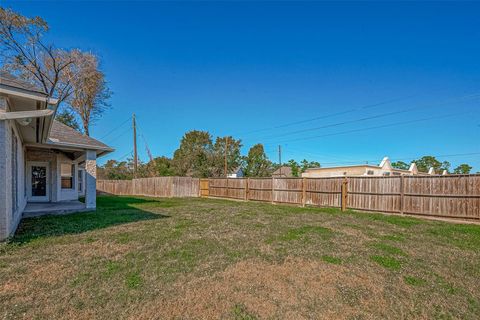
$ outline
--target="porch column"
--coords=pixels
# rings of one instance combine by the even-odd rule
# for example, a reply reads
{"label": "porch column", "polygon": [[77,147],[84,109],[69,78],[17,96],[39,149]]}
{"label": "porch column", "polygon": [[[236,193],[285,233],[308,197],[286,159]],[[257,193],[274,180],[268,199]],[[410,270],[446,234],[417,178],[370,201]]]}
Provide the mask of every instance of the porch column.
{"label": "porch column", "polygon": [[92,150],[87,150],[85,160],[85,183],[86,187],[85,192],[85,203],[87,208],[96,209],[96,151]]}
{"label": "porch column", "polygon": [[[8,213],[11,213],[9,209],[10,206],[8,205],[10,198],[8,197],[9,193],[7,184],[10,180],[7,174],[8,166],[8,161],[7,157],[9,148],[8,147],[8,141],[7,137],[8,131],[7,120],[0,120],[0,241],[3,240],[9,236]],[[7,103],[6,98],[0,96],[0,112],[6,112],[7,107]]]}

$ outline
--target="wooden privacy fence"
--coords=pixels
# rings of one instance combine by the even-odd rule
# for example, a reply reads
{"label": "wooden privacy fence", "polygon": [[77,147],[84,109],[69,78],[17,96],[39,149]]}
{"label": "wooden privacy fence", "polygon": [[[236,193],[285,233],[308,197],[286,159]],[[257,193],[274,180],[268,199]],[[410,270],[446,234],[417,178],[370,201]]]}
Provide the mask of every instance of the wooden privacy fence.
{"label": "wooden privacy fence", "polygon": [[136,195],[158,197],[198,197],[200,188],[199,183],[199,179],[187,177],[156,177],[152,178],[145,178],[129,180],[97,180],[97,190],[100,192],[116,195]]}
{"label": "wooden privacy fence", "polygon": [[424,176],[358,177],[312,178],[262,178],[220,179],[204,179],[202,192],[202,196],[282,203],[317,206],[334,207],[357,210],[419,215],[480,220],[480,175],[451,175],[447,176]]}
{"label": "wooden privacy fence", "polygon": [[138,195],[162,197],[213,197],[265,202],[342,208],[342,210],[351,209],[394,213],[480,220],[480,175],[449,175],[444,176],[343,177],[325,178],[248,178],[230,179],[220,178],[200,179],[180,177],[166,177],[135,179],[130,181],[110,180],[101,180],[96,183],[99,191],[120,195]]}

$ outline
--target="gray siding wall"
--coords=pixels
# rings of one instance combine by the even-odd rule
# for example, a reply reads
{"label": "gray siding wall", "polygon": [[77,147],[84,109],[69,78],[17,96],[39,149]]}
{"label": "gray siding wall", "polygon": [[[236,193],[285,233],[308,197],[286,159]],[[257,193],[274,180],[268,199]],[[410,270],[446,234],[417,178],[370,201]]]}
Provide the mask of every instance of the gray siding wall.
{"label": "gray siding wall", "polygon": [[[7,150],[9,142],[8,136],[9,128],[7,121],[0,121],[0,239],[2,240],[9,236],[8,228],[9,229],[7,217],[11,210],[11,198],[7,191],[10,186],[10,179],[8,178],[8,174],[10,163]],[[5,111],[7,107],[6,104],[6,100],[0,96],[0,112]]]}
{"label": "gray siding wall", "polygon": [[[19,223],[26,204],[25,185],[25,167],[24,148],[14,121],[0,121],[0,241],[6,239],[14,233]],[[15,133],[15,137],[17,140],[17,153],[15,158],[17,169],[17,175],[16,179],[17,183],[17,210],[13,211],[12,183],[13,179],[12,156],[12,129]],[[8,107],[5,99],[0,96],[0,110],[6,111]]]}

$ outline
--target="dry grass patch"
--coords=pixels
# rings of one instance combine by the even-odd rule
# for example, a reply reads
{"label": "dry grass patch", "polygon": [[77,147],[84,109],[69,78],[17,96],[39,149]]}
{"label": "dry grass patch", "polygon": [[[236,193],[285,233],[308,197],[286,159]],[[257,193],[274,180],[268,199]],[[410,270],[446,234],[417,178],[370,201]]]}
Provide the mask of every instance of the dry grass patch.
{"label": "dry grass patch", "polygon": [[99,196],[97,211],[60,217],[46,217],[24,220],[16,236],[9,242],[0,245],[0,314],[6,319],[106,319],[209,319],[252,319],[373,318],[384,319],[413,318],[417,319],[446,318],[475,319],[480,312],[480,226],[465,226],[409,218],[352,212],[344,213],[334,209],[308,208],[207,199],[161,199]]}

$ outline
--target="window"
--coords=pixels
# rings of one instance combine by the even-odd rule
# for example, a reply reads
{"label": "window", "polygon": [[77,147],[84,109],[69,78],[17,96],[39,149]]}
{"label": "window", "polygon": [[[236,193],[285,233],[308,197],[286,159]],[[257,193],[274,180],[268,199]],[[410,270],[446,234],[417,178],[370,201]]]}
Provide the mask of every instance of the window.
{"label": "window", "polygon": [[367,173],[367,175],[374,175],[374,171],[372,170],[368,170]]}
{"label": "window", "polygon": [[384,172],[383,175],[386,176],[390,176],[390,172]]}
{"label": "window", "polygon": [[66,163],[62,163],[61,166],[61,188],[64,189],[73,189],[74,187],[74,178],[75,166],[72,164]]}

